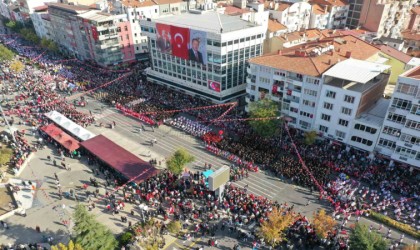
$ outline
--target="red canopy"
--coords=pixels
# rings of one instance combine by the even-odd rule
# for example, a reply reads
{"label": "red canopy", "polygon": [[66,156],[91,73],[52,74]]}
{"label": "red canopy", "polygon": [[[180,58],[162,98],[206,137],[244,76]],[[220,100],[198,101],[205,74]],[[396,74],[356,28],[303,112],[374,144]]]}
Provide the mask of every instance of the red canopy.
{"label": "red canopy", "polygon": [[40,128],[43,131],[56,141],[61,145],[70,151],[74,151],[80,147],[79,142],[66,133],[62,130],[53,124],[48,125]]}
{"label": "red canopy", "polygon": [[104,162],[114,169],[122,174],[131,181],[137,182],[141,182],[155,175],[159,172],[155,167],[139,158],[125,149],[121,147],[102,135],[99,135],[95,137],[85,141],[81,142],[80,145]]}

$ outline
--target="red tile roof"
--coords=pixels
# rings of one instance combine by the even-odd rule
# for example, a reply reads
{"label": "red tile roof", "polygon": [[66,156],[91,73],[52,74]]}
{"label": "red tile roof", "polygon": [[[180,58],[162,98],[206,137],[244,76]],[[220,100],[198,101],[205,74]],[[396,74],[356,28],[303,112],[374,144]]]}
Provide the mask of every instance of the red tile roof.
{"label": "red tile roof", "polygon": [[[346,60],[349,52],[351,58],[362,60],[366,60],[379,52],[379,49],[353,36],[341,36],[343,37],[330,38],[326,38],[316,42],[312,42],[282,50],[280,53],[266,55],[250,59],[249,62],[274,68],[281,69],[301,74],[319,77],[327,70],[335,64],[340,61]],[[320,47],[325,47],[331,44],[335,46],[333,51],[326,52],[318,56],[310,56],[308,52]],[[297,55],[298,50],[301,54]]]}
{"label": "red tile roof", "polygon": [[406,54],[391,47],[387,45],[377,45],[379,46],[375,46],[382,52],[387,55],[392,57],[404,63],[408,63],[411,59],[412,57]]}
{"label": "red tile roof", "polygon": [[287,27],[275,20],[269,19],[268,22],[268,30],[271,32],[275,32],[281,30],[287,30]]}

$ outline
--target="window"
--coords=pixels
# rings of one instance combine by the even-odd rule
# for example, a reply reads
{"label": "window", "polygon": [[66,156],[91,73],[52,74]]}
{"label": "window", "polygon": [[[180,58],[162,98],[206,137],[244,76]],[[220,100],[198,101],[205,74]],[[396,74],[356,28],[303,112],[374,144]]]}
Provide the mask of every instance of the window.
{"label": "window", "polygon": [[319,85],[319,80],[317,79],[307,77],[306,80],[306,82],[316,85]]}
{"label": "window", "polygon": [[327,89],[326,96],[327,97],[335,99],[336,95],[336,92],[328,90]]}
{"label": "window", "polygon": [[309,112],[300,111],[300,115],[303,116],[311,118],[313,118],[313,114],[307,113]]}
{"label": "window", "polygon": [[321,125],[319,127],[319,131],[321,131],[325,133],[328,133],[328,127]]}
{"label": "window", "polygon": [[331,110],[333,109],[333,104],[326,102],[324,102],[324,106],[322,106],[326,109]]}
{"label": "window", "polygon": [[405,110],[410,110],[412,105],[412,102],[408,100],[398,98],[394,98],[391,105],[393,107]]}
{"label": "window", "polygon": [[345,138],[346,133],[342,131],[336,130],[336,131],[335,135],[340,138]]}
{"label": "window", "polygon": [[307,100],[303,100],[303,105],[311,107],[315,107],[315,102],[314,102]]}
{"label": "window", "polygon": [[341,113],[347,115],[351,115],[352,111],[352,109],[346,107],[342,107]]}
{"label": "window", "polygon": [[398,137],[400,136],[401,132],[400,130],[392,127],[386,126],[385,126],[383,130],[383,133],[386,134]]}
{"label": "window", "polygon": [[310,127],[310,123],[300,120],[299,123],[303,129],[308,129]]}
{"label": "window", "polygon": [[376,130],[378,129],[374,128],[360,124],[355,124],[354,128],[357,130],[363,131],[369,133],[374,134],[378,131]]}
{"label": "window", "polygon": [[405,127],[417,130],[420,130],[420,123],[412,120],[408,120],[405,126]]}
{"label": "window", "polygon": [[365,139],[357,136],[352,136],[351,139],[352,141],[364,144],[365,145],[370,146],[372,145],[372,141],[370,140]]}
{"label": "window", "polygon": [[387,119],[396,123],[403,124],[404,124],[406,120],[405,116],[396,114],[391,112],[389,112]]}
{"label": "window", "polygon": [[378,144],[383,147],[386,148],[395,149],[396,147],[396,143],[397,142],[388,140],[381,138],[380,139]]}
{"label": "window", "polygon": [[128,27],[126,26],[124,26],[124,30],[127,31],[128,31]]}
{"label": "window", "polygon": [[338,125],[339,123],[339,125],[347,127],[349,123],[348,121],[343,119],[339,119]]}
{"label": "window", "polygon": [[270,83],[270,79],[269,78],[259,77],[259,81],[260,83],[269,84]]}
{"label": "window", "polygon": [[417,151],[407,148],[403,147],[401,147],[400,146],[396,148],[396,152],[398,152],[401,156],[409,158],[414,158],[416,155]]}
{"label": "window", "polygon": [[305,89],[304,91],[304,95],[305,94],[316,97],[317,95],[317,91],[308,89]]}
{"label": "window", "polygon": [[418,88],[417,86],[403,83],[398,83],[398,85],[396,91],[402,93],[409,95],[414,96],[417,94]]}
{"label": "window", "polygon": [[347,95],[345,95],[344,101],[350,103],[354,103],[355,99],[355,97]]}
{"label": "window", "polygon": [[330,121],[331,116],[326,114],[322,114],[321,117],[321,119],[326,121]]}
{"label": "window", "polygon": [[411,114],[420,115],[420,105],[413,105],[411,110],[410,112]]}
{"label": "window", "polygon": [[420,137],[416,137],[408,134],[402,134],[400,138],[400,140],[404,141],[405,142],[417,145],[420,145]]}

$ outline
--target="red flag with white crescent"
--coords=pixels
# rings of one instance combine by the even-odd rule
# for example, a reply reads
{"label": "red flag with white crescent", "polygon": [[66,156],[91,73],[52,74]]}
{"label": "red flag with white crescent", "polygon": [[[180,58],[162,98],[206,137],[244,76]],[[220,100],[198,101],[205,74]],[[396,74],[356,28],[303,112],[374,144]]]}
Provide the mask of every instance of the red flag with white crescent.
{"label": "red flag with white crescent", "polygon": [[172,55],[178,57],[189,60],[188,49],[188,44],[190,39],[189,34],[190,36],[189,30],[188,28],[184,28],[173,26],[171,26],[172,42]]}

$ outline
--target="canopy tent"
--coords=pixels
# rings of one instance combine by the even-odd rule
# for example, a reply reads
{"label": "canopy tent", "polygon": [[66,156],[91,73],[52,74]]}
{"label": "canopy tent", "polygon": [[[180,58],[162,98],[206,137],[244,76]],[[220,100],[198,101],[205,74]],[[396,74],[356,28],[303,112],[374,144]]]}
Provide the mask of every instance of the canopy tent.
{"label": "canopy tent", "polygon": [[156,175],[159,171],[154,167],[150,164],[142,160],[133,154],[118,145],[102,135],[98,135],[98,136],[80,143],[81,146],[97,157],[102,161],[126,177],[130,181],[136,182],[138,183]]}
{"label": "canopy tent", "polygon": [[61,145],[67,149],[71,152],[79,148],[80,146],[78,141],[53,124],[50,124],[45,126],[41,127],[42,132],[43,131]]}
{"label": "canopy tent", "polygon": [[83,141],[90,139],[96,136],[96,135],[79,125],[75,123],[71,120],[67,118],[67,117],[56,111],[52,111],[50,112],[44,114],[44,115],[58,125],[69,132],[72,135],[78,138]]}

